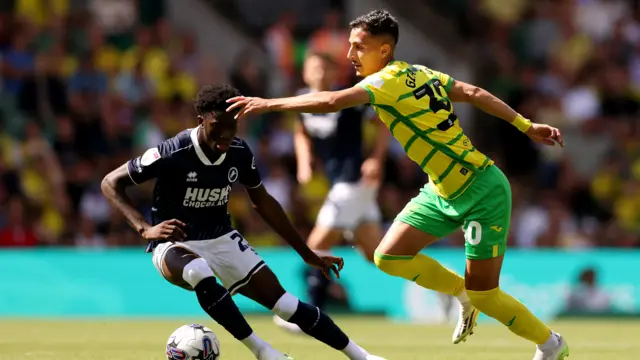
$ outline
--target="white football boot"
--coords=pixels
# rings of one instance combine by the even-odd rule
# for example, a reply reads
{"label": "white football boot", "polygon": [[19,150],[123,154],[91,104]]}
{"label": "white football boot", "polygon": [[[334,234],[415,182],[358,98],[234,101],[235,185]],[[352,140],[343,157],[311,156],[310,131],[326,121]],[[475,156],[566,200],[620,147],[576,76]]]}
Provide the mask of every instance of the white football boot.
{"label": "white football boot", "polygon": [[377,356],[373,355],[368,355],[366,358],[366,360],[387,360],[387,359]]}
{"label": "white football boot", "polygon": [[472,335],[474,329],[477,325],[477,319],[480,313],[477,309],[470,304],[461,305],[460,306],[460,313],[458,321],[452,337],[453,344],[457,344],[461,342],[465,342],[468,336]]}
{"label": "white football boot", "polygon": [[299,326],[293,323],[288,322],[276,315],[273,318],[274,323],[279,327],[291,333],[296,334],[304,334],[304,333],[299,327]]}
{"label": "white football boot", "polygon": [[538,346],[535,354],[533,360],[563,360],[569,356],[569,348],[567,343],[561,335],[554,332],[552,336],[556,337],[557,341],[557,345],[551,348],[547,349],[542,349]]}

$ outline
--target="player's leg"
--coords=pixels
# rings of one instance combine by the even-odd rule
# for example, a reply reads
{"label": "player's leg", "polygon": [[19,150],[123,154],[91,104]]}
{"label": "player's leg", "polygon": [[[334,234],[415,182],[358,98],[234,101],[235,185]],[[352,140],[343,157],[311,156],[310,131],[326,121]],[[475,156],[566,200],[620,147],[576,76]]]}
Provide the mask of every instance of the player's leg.
{"label": "player's leg", "polygon": [[358,226],[354,233],[354,237],[355,243],[360,251],[367,261],[374,263],[375,251],[382,239],[382,230],[379,222],[365,222]]}
{"label": "player's leg", "polygon": [[309,335],[335,349],[343,352],[350,360],[384,360],[371,355],[356,344],[323,312],[319,308],[303,302],[293,295],[285,291],[276,276],[269,268],[265,266],[255,273],[247,284],[238,289],[238,292],[262,305],[284,320],[295,324],[303,331]]}
{"label": "player's leg", "polygon": [[376,265],[383,271],[391,275],[398,276],[414,282],[423,287],[456,297],[460,302],[462,311],[459,322],[452,339],[455,344],[463,341],[473,332],[478,314],[471,304],[464,287],[464,279],[435,260],[425,255],[420,253],[423,248],[452,232],[461,225],[447,213],[448,206],[427,185],[405,208],[397,217],[378,247],[375,256]]}
{"label": "player's leg", "polygon": [[166,280],[173,284],[195,292],[201,306],[206,313],[232,335],[246,346],[260,359],[279,359],[276,357],[266,358],[261,356],[261,353],[272,347],[256,335],[239,310],[228,291],[218,283],[212,270],[207,261],[192,251],[184,247],[170,243],[165,243],[158,246],[154,251],[153,262],[157,269]]}
{"label": "player's leg", "polygon": [[[500,289],[499,282],[509,228],[511,212],[511,193],[508,181],[497,167],[491,167],[478,179],[473,191],[482,191],[482,187],[488,190],[480,202],[476,203],[465,221],[464,228],[465,232],[467,261],[465,275],[465,284],[468,295],[474,307],[504,324],[515,334],[537,344],[538,350],[535,360],[559,360],[568,355],[568,349],[563,339],[552,331],[520,302]],[[480,194],[469,194],[478,198]]]}
{"label": "player's leg", "polygon": [[[334,247],[338,245],[343,238],[344,231],[354,229],[358,222],[360,217],[361,209],[358,205],[363,200],[359,198],[360,193],[359,184],[343,183],[338,183],[333,186],[328,194],[326,199],[317,216],[316,223],[307,241],[309,247],[314,251],[327,254]],[[330,284],[330,280],[325,277],[319,269],[311,269],[307,278],[307,286],[311,304],[323,310],[328,296],[328,291]]]}
{"label": "player's leg", "polygon": [[[340,244],[345,230],[334,227],[326,216],[326,211],[324,217],[318,216],[318,221],[312,230],[307,241],[308,246],[315,252],[323,254],[328,254],[332,248]],[[326,303],[328,296],[328,291],[331,281],[324,276],[320,270],[314,268],[309,271],[307,278],[307,291],[309,295],[309,299],[311,304],[321,309],[325,308]],[[324,213],[320,212],[321,216]]]}
{"label": "player's leg", "polygon": [[[343,236],[343,230],[329,227],[317,223],[312,230],[307,242],[308,246],[314,251],[321,254],[328,254],[333,247],[339,244]],[[307,290],[309,297],[310,304],[322,310],[324,309],[328,298],[329,288],[331,284],[331,280],[325,277],[319,269],[311,268],[306,276]],[[302,331],[297,325],[287,321],[274,314],[274,323],[280,327],[294,333],[302,333]]]}
{"label": "player's leg", "polygon": [[382,239],[382,231],[381,222],[382,218],[377,201],[377,189],[371,188],[361,183],[362,194],[358,197],[363,200],[360,204],[360,212],[362,216],[354,233],[355,242],[361,252],[368,261],[374,262],[374,257],[375,251]]}
{"label": "player's leg", "polygon": [[391,275],[401,277],[414,282],[423,287],[454,296],[460,296],[464,291],[464,279],[435,260],[419,252],[440,238],[453,232],[460,225],[438,210],[437,203],[439,199],[427,185],[405,208],[398,216],[378,246],[375,252],[375,262],[378,268]]}

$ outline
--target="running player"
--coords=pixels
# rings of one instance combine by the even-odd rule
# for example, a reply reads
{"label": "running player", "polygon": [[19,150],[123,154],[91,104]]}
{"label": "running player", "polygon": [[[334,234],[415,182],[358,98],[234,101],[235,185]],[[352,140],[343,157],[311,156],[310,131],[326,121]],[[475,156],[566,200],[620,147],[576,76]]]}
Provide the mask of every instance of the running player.
{"label": "running player", "polygon": [[[275,275],[239,232],[232,228],[227,210],[228,196],[234,183],[239,182],[244,186],[256,210],[267,223],[297,251],[307,264],[320,269],[326,277],[331,270],[338,276],[343,263],[341,258],[315,255],[293,227],[279,203],[264,189],[252,152],[243,140],[235,138],[237,123],[232,114],[225,112],[227,99],[240,95],[236,89],[225,85],[204,86],[198,93],[195,105],[199,126],[186,130],[123,165],[106,176],[102,183],[102,190],[111,203],[125,216],[130,224],[148,243],[147,251],[153,251],[153,263],[161,275],[172,284],[194,291],[202,308],[216,321],[251,350],[258,360],[290,359],[256,336],[229,295],[240,293],[266,307],[279,316],[297,325],[308,334],[347,355],[350,359],[365,360],[383,360],[369,354],[350,340],[329,317],[316,308],[300,301],[294,296],[283,289]],[[126,194],[126,187],[156,178],[151,226],[134,207]]]}
{"label": "running player", "polygon": [[[487,156],[476,150],[462,130],[451,102],[467,102],[490,114],[509,122],[536,142],[548,145],[563,144],[559,130],[547,125],[532,123],[493,95],[482,89],[421,65],[413,65],[393,59],[399,34],[398,23],[387,11],[377,10],[351,21],[350,48],[348,55],[362,81],[352,88],[335,92],[319,92],[285,99],[231,98],[229,111],[241,110],[237,116],[270,111],[331,112],[369,102],[408,154],[430,176],[430,181],[399,215],[376,250],[376,264],[383,272],[413,281],[423,287],[455,296],[461,301],[461,316],[453,336],[453,343],[459,343],[472,333],[479,310],[503,323],[516,334],[537,344],[534,360],[559,360],[568,356],[569,350],[564,338],[552,331],[517,300],[498,288],[511,214],[511,192],[508,180]],[[466,270],[464,279],[419,251],[460,227],[465,231]]]}
{"label": "running player", "polygon": [[[381,238],[380,213],[376,200],[377,190],[389,139],[388,131],[380,124],[377,141],[370,157],[365,160],[363,154],[363,126],[365,121],[373,120],[375,113],[368,107],[363,105],[335,112],[322,114],[301,113],[294,129],[295,150],[297,161],[297,178],[300,183],[306,183],[312,178],[312,162],[315,155],[324,166],[324,170],[332,185],[331,189],[318,215],[316,223],[307,242],[308,246],[317,253],[326,254],[343,239],[345,231],[351,232],[355,242],[367,260],[373,262],[375,250]],[[318,53],[309,55],[304,63],[303,78],[308,87],[300,90],[299,94],[313,93],[335,89],[338,77],[337,64],[327,55]],[[307,278],[307,283],[311,304],[319,308],[324,309],[331,281],[323,275],[321,271],[313,269]],[[275,317],[276,324],[293,331],[299,331],[296,326]]]}

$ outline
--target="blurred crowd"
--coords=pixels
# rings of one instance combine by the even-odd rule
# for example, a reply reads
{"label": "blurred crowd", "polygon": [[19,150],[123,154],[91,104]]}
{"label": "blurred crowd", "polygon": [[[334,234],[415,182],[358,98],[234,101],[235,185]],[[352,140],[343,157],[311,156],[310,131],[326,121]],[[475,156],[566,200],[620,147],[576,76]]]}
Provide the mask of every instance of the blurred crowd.
{"label": "blurred crowd", "polygon": [[[240,52],[232,70],[219,67],[214,57],[200,55],[194,34],[177,29],[165,18],[161,0],[89,0],[76,9],[72,0],[14,0],[12,6],[0,9],[0,246],[59,245],[93,247],[141,245],[142,241],[101,195],[99,181],[110,170],[196,122],[191,102],[201,84],[229,81],[247,96],[288,95],[301,86],[300,67],[307,51],[332,53],[341,66],[341,84],[350,86],[355,80],[345,55],[348,49],[347,20],[339,8],[326,10],[320,25],[300,32],[295,16],[285,13],[265,26],[255,46],[262,46],[275,67],[268,71],[256,58]],[[607,0],[511,0],[508,8],[499,0],[453,0],[436,8],[457,24],[461,35],[484,60],[477,70],[481,84],[535,120],[562,128],[567,146],[563,149],[539,149],[507,124],[478,115],[479,128],[473,140],[503,167],[513,183],[514,215],[510,240],[512,246],[542,247],[638,246],[640,215],[640,144],[638,134],[640,67],[640,10],[629,1]],[[296,114],[270,114],[243,122],[239,133],[252,145],[266,188],[281,202],[302,234],[307,234],[330,186],[319,164],[309,185],[296,184],[291,127]],[[394,141],[391,147],[379,200],[387,225],[428,179]],[[236,226],[256,246],[281,246],[281,241],[254,213],[241,190],[231,197],[229,208]],[[128,191],[143,213],[149,214],[152,183]],[[268,72],[277,73],[281,83],[276,94],[269,93]],[[435,246],[463,246],[464,239],[456,233]],[[378,127],[369,123],[365,129],[366,148],[371,148]]]}
{"label": "blurred crowd", "polygon": [[[613,246],[626,247],[639,246],[640,220],[640,89],[640,2],[627,0],[512,0],[507,7],[501,0],[453,0],[444,6],[432,7],[456,24],[459,32],[482,61],[477,73],[482,85],[534,120],[559,127],[564,132],[565,149],[536,147],[522,138],[508,125],[479,114],[480,131],[475,134],[478,142],[507,170],[514,189],[514,220],[512,224],[512,242],[520,246],[559,246],[574,247]],[[444,3],[424,0],[432,4]]]}

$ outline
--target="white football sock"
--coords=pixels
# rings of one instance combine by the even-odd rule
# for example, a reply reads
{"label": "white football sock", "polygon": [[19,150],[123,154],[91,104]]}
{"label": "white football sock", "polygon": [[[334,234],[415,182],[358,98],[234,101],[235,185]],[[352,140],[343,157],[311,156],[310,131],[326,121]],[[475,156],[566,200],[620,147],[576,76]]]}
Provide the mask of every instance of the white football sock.
{"label": "white football sock", "polygon": [[470,305],[471,301],[465,289],[461,293],[456,296],[456,297],[463,306],[465,306]]}
{"label": "white football sock", "polygon": [[357,345],[357,344],[350,340],[349,343],[346,348],[342,350],[343,353],[352,360],[366,360],[367,355],[370,355],[365,350]]}
{"label": "white football sock", "polygon": [[267,346],[270,346],[266,342],[257,336],[255,332],[250,334],[247,338],[240,340],[253,354],[257,356],[262,349]]}
{"label": "white football sock", "polygon": [[537,345],[539,349],[544,350],[552,349],[558,346],[558,336],[552,330],[549,337],[545,342],[545,343]]}

